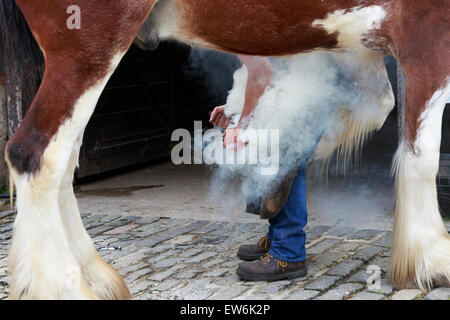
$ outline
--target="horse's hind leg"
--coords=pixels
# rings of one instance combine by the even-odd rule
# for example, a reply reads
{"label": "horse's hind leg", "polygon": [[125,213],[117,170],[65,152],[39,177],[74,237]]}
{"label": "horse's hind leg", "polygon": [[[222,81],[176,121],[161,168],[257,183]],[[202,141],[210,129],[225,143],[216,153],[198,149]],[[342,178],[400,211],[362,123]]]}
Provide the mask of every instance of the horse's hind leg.
{"label": "horse's hind leg", "polygon": [[[72,246],[73,237],[80,229],[79,222],[72,218],[62,217],[71,206],[69,213],[73,213],[74,198],[69,197],[67,203],[61,204],[68,192],[60,189],[68,184],[67,172],[73,170],[73,156],[78,150],[81,137],[104,86],[134,38],[142,22],[153,5],[154,0],[136,0],[125,2],[86,1],[82,7],[83,24],[80,30],[70,30],[66,28],[66,12],[68,1],[49,1],[51,12],[38,7],[41,3],[17,1],[46,58],[46,69],[41,86],[20,128],[7,145],[6,156],[17,190],[17,215],[9,258],[10,270],[10,298],[39,299],[77,299],[113,297],[118,298],[129,296],[123,282],[110,280],[107,294],[96,287],[88,267],[98,268],[101,263],[92,263],[92,259],[79,259],[84,254],[92,252],[93,248],[87,244],[87,234],[82,236],[83,243],[76,247]],[[117,273],[110,272],[112,278],[117,278]],[[52,24],[52,29],[44,27]],[[87,247],[84,251],[78,249]]]}
{"label": "horse's hind leg", "polygon": [[[442,118],[446,100],[450,92],[450,72],[447,61],[449,57],[439,60],[445,63],[438,65],[438,59],[423,61],[402,65],[407,80],[406,99],[406,128],[404,138],[397,152],[395,162],[397,173],[397,196],[390,269],[390,276],[395,286],[399,288],[405,288],[417,286],[422,290],[435,286],[450,285],[450,240],[438,208],[436,185],[436,177],[439,165]],[[440,52],[443,56],[447,52]],[[432,78],[425,76],[432,74]],[[448,73],[443,75],[443,71]]]}

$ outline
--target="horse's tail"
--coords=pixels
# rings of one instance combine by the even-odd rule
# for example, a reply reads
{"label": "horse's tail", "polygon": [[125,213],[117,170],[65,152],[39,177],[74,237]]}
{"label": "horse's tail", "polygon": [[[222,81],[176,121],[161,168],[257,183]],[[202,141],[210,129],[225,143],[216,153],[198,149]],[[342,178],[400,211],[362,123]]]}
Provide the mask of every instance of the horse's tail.
{"label": "horse's tail", "polygon": [[39,47],[35,41],[21,12],[14,0],[0,0],[0,58],[2,62],[3,70],[0,70],[0,74],[4,74],[5,80],[6,100],[6,104],[8,115],[8,134],[10,138],[17,129],[25,113],[32,101],[42,79],[43,63],[43,57]]}
{"label": "horse's tail", "polygon": [[[43,56],[29,29],[26,21],[14,0],[0,0],[0,79],[4,78],[5,102],[5,113],[7,116],[5,123],[7,127],[7,138],[11,138],[17,130],[24,115],[31,103],[36,93],[42,78],[44,62]],[[14,189],[10,172],[10,186],[9,191],[12,199]]]}

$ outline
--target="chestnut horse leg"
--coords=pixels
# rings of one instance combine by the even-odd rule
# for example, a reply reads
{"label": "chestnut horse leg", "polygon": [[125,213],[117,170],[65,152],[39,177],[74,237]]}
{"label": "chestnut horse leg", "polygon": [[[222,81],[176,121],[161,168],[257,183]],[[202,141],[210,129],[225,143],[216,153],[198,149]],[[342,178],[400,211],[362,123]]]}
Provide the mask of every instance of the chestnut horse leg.
{"label": "chestnut horse leg", "polygon": [[[84,130],[93,112],[98,99],[108,80],[132,42],[141,24],[152,7],[154,0],[136,0],[127,2],[91,1],[79,1],[84,19],[80,30],[70,30],[66,28],[66,10],[71,1],[63,0],[49,0],[45,4],[16,0],[46,58],[46,69],[41,86],[19,129],[7,145],[6,157],[17,191],[17,215],[14,228],[14,235],[9,255],[10,283],[10,299],[72,299],[129,298],[129,293],[118,273],[101,261],[82,226],[73,192],[70,185]],[[51,28],[43,27],[43,21],[55,27]]]}
{"label": "chestnut horse leg", "polygon": [[[106,77],[84,93],[70,88],[68,94],[78,96],[78,101],[72,106],[64,99],[57,100],[63,108],[74,107],[71,117],[59,126],[57,133],[52,139],[41,156],[39,169],[35,172],[22,171],[18,166],[16,153],[22,154],[30,152],[34,155],[38,150],[33,150],[31,145],[26,144],[27,133],[34,131],[35,120],[33,116],[45,111],[42,103],[51,103],[51,95],[61,84],[48,79],[44,75],[44,80],[31,108],[17,133],[9,142],[7,148],[7,160],[10,165],[10,170],[17,189],[17,216],[15,222],[13,241],[9,255],[9,265],[11,278],[10,287],[10,299],[86,299],[98,298],[89,287],[82,274],[82,267],[73,252],[61,215],[59,202],[61,185],[71,156],[73,147],[88,121],[108,77]],[[47,69],[46,73],[58,73],[58,70]]]}
{"label": "chestnut horse leg", "polygon": [[397,175],[396,205],[393,235],[393,245],[389,273],[394,285],[399,288],[409,288],[418,286],[422,291],[434,286],[448,286],[450,282],[450,239],[439,211],[436,186],[436,177],[439,165],[442,119],[443,112],[447,98],[450,93],[450,72],[447,61],[450,57],[446,51],[436,53],[442,55],[448,55],[440,60],[414,61],[402,65],[407,80],[406,99],[406,132],[397,152],[395,160],[395,167]]}
{"label": "chestnut horse leg", "polygon": [[[86,246],[86,243],[74,244],[85,239],[73,239],[67,229],[71,229],[73,221],[62,217],[68,213],[60,210],[75,205],[72,198],[64,199],[65,204],[61,206],[61,200],[68,192],[61,192],[61,187],[67,183],[64,179],[74,147],[78,148],[77,140],[86,125],[106,82],[119,60],[111,62],[110,73],[85,92],[79,92],[74,88],[68,91],[70,96],[74,95],[79,97],[73,106],[62,100],[57,100],[65,108],[74,108],[71,116],[59,126],[57,133],[42,154],[38,171],[34,173],[20,172],[16,165],[16,157],[11,157],[12,151],[18,149],[23,153],[31,151],[24,148],[31,148],[22,139],[21,132],[31,132],[36,129],[32,127],[36,113],[29,112],[18,132],[8,144],[8,159],[17,191],[17,214],[14,231],[14,235],[9,257],[11,280],[10,286],[11,290],[10,298],[39,299],[87,299],[100,298],[89,286],[83,272],[85,268],[78,259],[78,246]],[[30,111],[44,112],[42,103],[50,102],[51,92],[57,90],[60,84],[45,78]],[[59,72],[49,68],[46,72]],[[120,297],[128,293],[124,290]]]}

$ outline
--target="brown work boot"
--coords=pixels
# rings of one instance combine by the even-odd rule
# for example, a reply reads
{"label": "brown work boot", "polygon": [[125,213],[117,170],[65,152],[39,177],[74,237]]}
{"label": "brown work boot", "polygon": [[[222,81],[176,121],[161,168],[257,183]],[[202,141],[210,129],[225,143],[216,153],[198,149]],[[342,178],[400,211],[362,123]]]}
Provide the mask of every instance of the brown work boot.
{"label": "brown work boot", "polygon": [[241,259],[245,261],[252,261],[257,260],[264,256],[270,249],[271,245],[271,242],[269,238],[265,237],[262,237],[257,244],[245,245],[240,246],[237,253],[237,256]]}
{"label": "brown work boot", "polygon": [[240,263],[236,271],[237,274],[241,280],[256,281],[274,281],[286,279],[292,279],[307,276],[307,268],[306,261],[290,263],[278,260],[273,257],[268,253],[258,261],[250,262],[244,262]]}

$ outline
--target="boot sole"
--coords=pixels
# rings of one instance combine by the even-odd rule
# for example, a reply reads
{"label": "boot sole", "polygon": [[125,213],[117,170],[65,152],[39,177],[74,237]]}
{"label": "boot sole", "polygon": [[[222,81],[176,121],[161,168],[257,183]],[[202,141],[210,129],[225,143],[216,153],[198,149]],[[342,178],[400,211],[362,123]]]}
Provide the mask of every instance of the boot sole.
{"label": "boot sole", "polygon": [[241,280],[254,281],[269,281],[267,282],[289,279],[293,279],[306,277],[308,273],[307,268],[308,267],[305,267],[299,270],[283,273],[272,275],[261,275],[243,272],[238,269],[236,271],[237,274]]}
{"label": "boot sole", "polygon": [[246,261],[254,261],[259,259],[265,255],[265,252],[264,254],[254,255],[249,255],[237,253],[237,255],[241,260]]}

